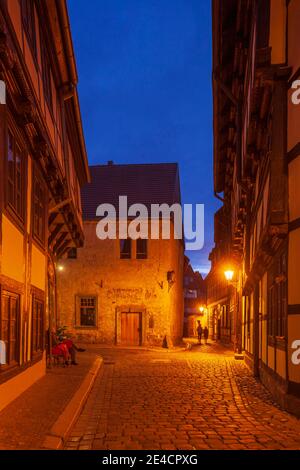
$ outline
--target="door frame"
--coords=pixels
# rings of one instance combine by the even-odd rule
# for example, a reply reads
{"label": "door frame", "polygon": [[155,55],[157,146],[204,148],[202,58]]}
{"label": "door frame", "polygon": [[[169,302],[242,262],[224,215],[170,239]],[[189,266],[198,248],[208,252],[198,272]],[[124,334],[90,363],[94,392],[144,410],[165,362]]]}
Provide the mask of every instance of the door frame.
{"label": "door frame", "polygon": [[121,317],[122,313],[140,313],[140,342],[139,346],[143,346],[145,344],[146,340],[147,315],[145,306],[133,305],[123,305],[125,306],[120,306],[116,308],[115,315],[115,345],[121,345]]}

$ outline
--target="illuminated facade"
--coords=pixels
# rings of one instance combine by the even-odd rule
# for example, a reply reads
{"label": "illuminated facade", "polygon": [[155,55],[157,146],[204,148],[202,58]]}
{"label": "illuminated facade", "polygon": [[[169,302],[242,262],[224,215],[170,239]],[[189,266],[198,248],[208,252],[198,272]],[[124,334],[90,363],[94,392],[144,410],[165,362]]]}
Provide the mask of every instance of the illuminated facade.
{"label": "illuminated facade", "polygon": [[116,165],[109,161],[109,165],[90,166],[91,182],[83,188],[82,196],[85,242],[84,247],[69,254],[69,258],[62,263],[63,270],[58,274],[58,307],[60,324],[68,327],[68,331],[76,338],[82,341],[130,346],[156,345],[161,347],[166,339],[168,347],[181,343],[183,327],[183,272],[184,254],[183,241],[174,239],[173,232],[173,224],[171,220],[171,239],[130,239],[120,240],[118,229],[116,239],[99,240],[96,233],[97,225],[100,219],[95,215],[99,204],[112,204],[118,213],[119,195],[126,195],[128,199],[128,207],[137,203],[144,204],[149,210],[151,204],[169,204],[180,203],[179,174],[177,164],[160,164]]}
{"label": "illuminated facade", "polygon": [[186,263],[185,264],[183,282],[184,280],[184,337],[197,337],[197,331],[198,321],[200,321],[202,326],[203,327],[207,326],[206,294],[206,285],[200,273],[194,271],[187,257],[185,259]]}
{"label": "illuminated facade", "polygon": [[88,181],[88,169],[76,87],[77,78],[66,4],[65,0],[49,2],[29,0],[5,0],[0,2],[0,80],[6,85],[6,103],[0,104],[0,295],[1,299],[0,322],[0,339],[5,346],[6,364],[0,365],[0,410],[45,373],[45,358],[46,330],[56,323],[56,298],[55,263],[72,248],[83,245],[83,232],[80,203],[80,186]]}
{"label": "illuminated facade", "polygon": [[223,249],[216,239],[216,249],[223,253],[223,261],[219,263],[220,274],[226,263],[231,263],[235,272],[234,282],[230,284],[230,309],[233,313],[232,322],[236,331],[230,333],[236,349],[244,351],[245,358],[255,375],[260,377],[281,405],[294,412],[300,411],[300,367],[291,361],[293,341],[300,339],[300,291],[298,283],[300,272],[300,194],[299,190],[300,172],[300,106],[292,102],[293,82],[299,78],[300,52],[298,33],[300,21],[300,3],[296,0],[231,0],[227,2],[213,0],[213,63],[214,115],[214,182],[216,195],[222,194],[225,226],[229,248]]}

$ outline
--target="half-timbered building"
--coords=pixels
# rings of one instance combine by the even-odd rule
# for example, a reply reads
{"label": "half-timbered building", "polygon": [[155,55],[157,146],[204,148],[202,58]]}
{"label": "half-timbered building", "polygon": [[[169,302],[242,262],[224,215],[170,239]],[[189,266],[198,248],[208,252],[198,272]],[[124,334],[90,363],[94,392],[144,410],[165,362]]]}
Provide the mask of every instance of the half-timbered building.
{"label": "half-timbered building", "polygon": [[235,290],[234,312],[236,329],[236,348],[245,352],[245,359],[254,372],[271,391],[281,405],[292,411],[300,410],[300,367],[292,359],[295,343],[300,337],[300,291],[298,283],[300,272],[300,195],[299,191],[300,169],[300,107],[292,97],[295,90],[295,81],[300,76],[300,49],[298,35],[300,20],[300,5],[298,0],[213,0],[213,79],[214,101],[214,178],[215,192],[223,201],[223,209],[229,233],[230,249],[223,266],[231,265],[236,275],[229,286]]}
{"label": "half-timbered building", "polygon": [[5,363],[0,365],[0,410],[45,373],[45,331],[56,323],[56,262],[72,248],[83,245],[83,233],[80,200],[80,186],[87,182],[89,174],[77,92],[77,75],[67,10],[65,0],[50,1],[36,0],[0,0],[0,74],[2,97],[0,108],[0,332],[1,348],[5,350]]}

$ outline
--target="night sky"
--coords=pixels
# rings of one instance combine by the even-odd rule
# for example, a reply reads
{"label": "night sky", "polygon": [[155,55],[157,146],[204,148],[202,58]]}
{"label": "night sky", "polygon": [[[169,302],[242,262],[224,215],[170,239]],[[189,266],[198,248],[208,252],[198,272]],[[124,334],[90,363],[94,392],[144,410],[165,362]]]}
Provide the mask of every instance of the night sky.
{"label": "night sky", "polygon": [[213,195],[211,55],[211,0],[68,0],[69,10],[79,77],[79,93],[88,155],[90,164],[105,164],[109,159],[116,163],[179,162],[182,197],[182,203],[205,203],[205,245],[202,251],[187,252],[195,269],[205,273],[209,270],[208,255],[213,245],[213,214],[220,205]]}

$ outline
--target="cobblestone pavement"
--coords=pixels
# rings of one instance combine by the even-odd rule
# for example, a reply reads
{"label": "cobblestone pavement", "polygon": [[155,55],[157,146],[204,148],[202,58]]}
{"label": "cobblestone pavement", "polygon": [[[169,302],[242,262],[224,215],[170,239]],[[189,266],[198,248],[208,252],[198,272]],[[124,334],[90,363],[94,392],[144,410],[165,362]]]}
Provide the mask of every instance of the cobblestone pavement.
{"label": "cobblestone pavement", "polygon": [[70,450],[83,449],[136,450],[140,449],[151,450],[162,449],[166,450],[223,449],[300,449],[300,421],[280,409],[274,404],[270,395],[250,374],[243,362],[235,361],[232,355],[214,346],[203,346],[190,352],[178,352],[174,353],[121,350],[102,350],[105,363],[82,413],[71,433],[65,448]]}

